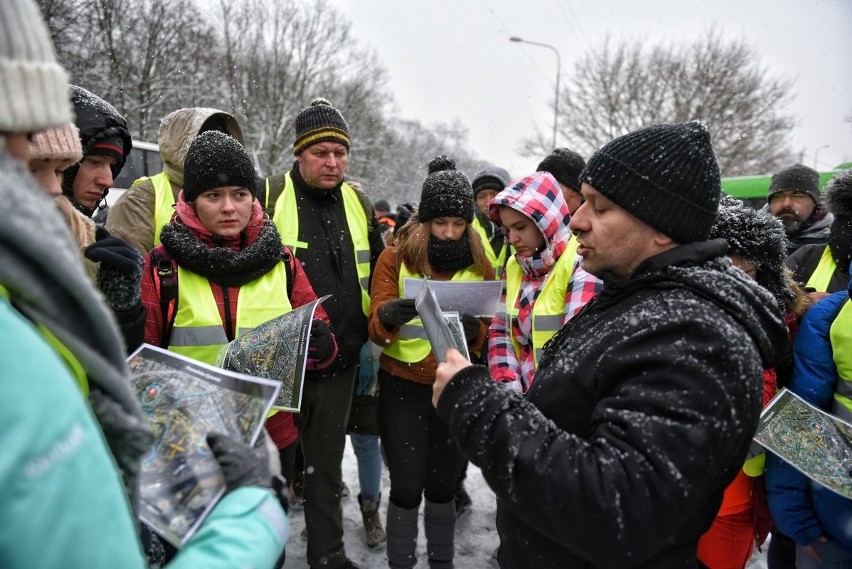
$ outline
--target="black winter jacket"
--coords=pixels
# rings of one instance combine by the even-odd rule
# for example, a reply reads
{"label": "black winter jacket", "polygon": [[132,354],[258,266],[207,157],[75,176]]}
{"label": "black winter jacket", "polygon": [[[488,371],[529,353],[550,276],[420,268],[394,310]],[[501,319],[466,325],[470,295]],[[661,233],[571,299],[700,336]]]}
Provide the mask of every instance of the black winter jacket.
{"label": "black winter jacket", "polygon": [[[297,250],[296,257],[300,261],[317,296],[333,295],[322,304],[333,326],[338,343],[338,362],[318,373],[328,374],[358,362],[361,348],[367,341],[367,318],[361,310],[361,291],[357,274],[352,240],[348,236],[348,228],[340,186],[330,190],[312,188],[303,179],[298,170],[298,163],[294,163],[292,174],[299,214],[299,240],[308,243],[308,248]],[[371,273],[384,246],[375,216],[371,213],[368,220],[371,257]]]}
{"label": "black winter jacket", "polygon": [[438,414],[450,424],[452,435],[472,462],[479,466],[498,498],[497,525],[501,540],[500,568],[694,568],[698,538],[709,528],[720,506],[723,491],[743,464],[761,409],[762,373],[786,347],[787,335],[773,297],[723,258],[727,244],[718,240],[682,246],[647,260],[630,279],[605,278],[604,289],[547,344],[532,388],[524,398],[492,382],[485,366],[472,366],[460,371],[446,387],[438,404]]}

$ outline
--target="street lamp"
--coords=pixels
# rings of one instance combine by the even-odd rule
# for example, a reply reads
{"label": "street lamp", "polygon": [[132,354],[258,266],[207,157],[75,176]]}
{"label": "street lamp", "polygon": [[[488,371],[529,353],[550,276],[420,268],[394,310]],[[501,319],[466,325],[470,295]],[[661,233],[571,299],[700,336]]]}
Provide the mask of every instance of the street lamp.
{"label": "street lamp", "polygon": [[561,60],[559,51],[554,46],[547,44],[526,40],[523,39],[517,36],[513,36],[508,39],[512,42],[521,43],[525,43],[550,49],[555,53],[556,57],[557,66],[555,99],[554,100],[553,142],[553,148],[556,148],[557,127],[558,119],[558,103],[561,68]]}
{"label": "street lamp", "polygon": [[818,156],[821,149],[828,148],[831,146],[827,144],[817,148],[815,151],[814,164],[814,168],[818,170]]}

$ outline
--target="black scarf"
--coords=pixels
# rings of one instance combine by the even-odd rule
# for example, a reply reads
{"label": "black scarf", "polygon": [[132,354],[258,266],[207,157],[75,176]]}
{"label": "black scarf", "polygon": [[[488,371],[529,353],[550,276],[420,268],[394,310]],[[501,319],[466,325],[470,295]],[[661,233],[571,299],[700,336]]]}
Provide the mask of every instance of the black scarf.
{"label": "black scarf", "polygon": [[468,234],[464,233],[460,239],[456,240],[441,240],[430,234],[428,246],[428,259],[431,266],[438,271],[443,272],[454,272],[466,268],[474,263]]}
{"label": "black scarf", "polygon": [[240,287],[259,278],[273,269],[282,259],[283,250],[280,236],[272,222],[267,220],[256,241],[239,251],[235,251],[227,247],[209,247],[185,225],[178,223],[171,223],[163,227],[160,241],[178,265],[222,286],[231,287]]}

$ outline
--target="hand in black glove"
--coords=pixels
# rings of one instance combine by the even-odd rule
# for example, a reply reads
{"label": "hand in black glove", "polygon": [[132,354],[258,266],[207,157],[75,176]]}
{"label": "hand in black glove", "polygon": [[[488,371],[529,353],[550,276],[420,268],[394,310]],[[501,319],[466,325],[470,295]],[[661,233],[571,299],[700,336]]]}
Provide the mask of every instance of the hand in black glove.
{"label": "hand in black glove", "polygon": [[315,318],[312,323],[308,348],[308,358],[320,362],[324,362],[334,354],[336,344],[334,336],[326,322]]}
{"label": "hand in black glove", "polygon": [[379,310],[378,316],[381,322],[389,329],[405,324],[418,316],[415,306],[415,299],[394,299],[383,304]]}
{"label": "hand in black glove", "polygon": [[207,436],[207,442],[222,470],[228,492],[240,487],[251,486],[270,489],[272,478],[269,467],[269,457],[262,436],[259,440],[259,444],[255,449],[228,436],[220,433],[211,432]]}
{"label": "hand in black glove", "polygon": [[117,312],[130,310],[140,302],[141,292],[141,281],[144,263],[142,256],[137,250],[119,238],[112,236],[107,236],[86,247],[84,253],[87,258],[100,264],[96,283],[111,308]]}
{"label": "hand in black glove", "polygon": [[464,332],[468,345],[473,345],[478,340],[481,333],[481,321],[473,315],[462,315],[461,319]]}

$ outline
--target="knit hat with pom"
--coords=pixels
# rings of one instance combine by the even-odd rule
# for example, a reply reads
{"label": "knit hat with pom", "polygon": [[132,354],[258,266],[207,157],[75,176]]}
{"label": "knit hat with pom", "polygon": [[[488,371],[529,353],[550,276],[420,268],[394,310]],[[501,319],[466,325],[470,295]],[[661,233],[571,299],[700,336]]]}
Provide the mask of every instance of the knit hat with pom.
{"label": "knit hat with pom", "polygon": [[339,110],[333,107],[329,101],[323,98],[318,98],[311,101],[310,106],[301,110],[297,116],[295,122],[296,138],[294,144],[294,154],[298,155],[307,147],[320,142],[330,141],[340,143],[348,149],[350,148],[350,137],[348,125]]}
{"label": "knit hat with pom", "polygon": [[248,188],[253,194],[255,190],[256,176],[253,161],[242,145],[232,137],[218,131],[205,131],[193,139],[187,151],[184,163],[184,184],[183,189],[185,202],[193,202],[203,192],[222,187],[235,186]]}
{"label": "knit hat with pom", "polygon": [[698,121],[685,123],[653,125],[619,137],[605,145],[592,156],[580,176],[580,182],[590,184],[593,188],[642,221],[681,244],[706,240],[715,219],[721,194],[720,172],[707,127]]}
{"label": "knit hat with pom", "polygon": [[72,123],[68,123],[63,126],[50,129],[36,133],[32,138],[29,145],[29,160],[60,160],[64,161],[63,168],[79,162],[82,158],[82,149],[77,127]]}
{"label": "knit hat with pom", "polygon": [[729,255],[734,255],[755,266],[757,271],[756,281],[772,293],[786,314],[795,296],[789,288],[785,262],[786,258],[786,236],[783,224],[780,219],[768,212],[748,207],[742,202],[726,195],[721,200],[715,222],[710,231],[710,238],[721,238],[727,240],[730,248]]}
{"label": "knit hat with pom", "polygon": [[0,90],[0,132],[30,133],[61,125],[74,119],[68,95],[68,74],[57,61],[50,34],[36,2],[32,0],[3,0],[0,4],[0,83],[4,86]]}
{"label": "knit hat with pom", "polygon": [[585,160],[577,153],[567,148],[556,148],[551,154],[544,158],[538,166],[537,171],[550,173],[559,182],[567,186],[577,192],[580,192],[581,185],[579,178],[586,164]]}
{"label": "knit hat with pom", "polygon": [[474,201],[472,187],[467,177],[461,172],[457,170],[454,159],[446,155],[441,155],[432,159],[428,164],[428,176],[423,184],[418,212],[419,221],[424,222],[437,217],[460,217],[465,219],[468,223],[472,222],[474,215]]}

